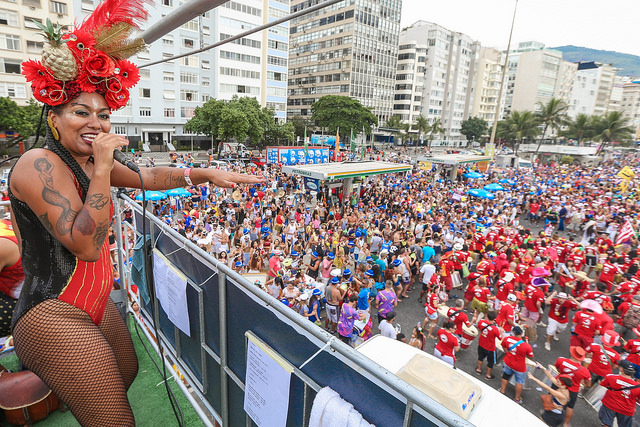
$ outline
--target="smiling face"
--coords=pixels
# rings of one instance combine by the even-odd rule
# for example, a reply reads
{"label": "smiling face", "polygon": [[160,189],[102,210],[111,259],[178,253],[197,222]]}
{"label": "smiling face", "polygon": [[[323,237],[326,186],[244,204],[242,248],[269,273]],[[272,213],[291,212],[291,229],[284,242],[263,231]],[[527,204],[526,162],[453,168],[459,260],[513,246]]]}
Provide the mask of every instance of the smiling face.
{"label": "smiling face", "polygon": [[91,146],[95,138],[100,132],[109,133],[111,127],[110,116],[110,111],[103,96],[97,93],[81,93],[78,97],[61,107],[53,109],[49,114],[54,125],[57,129],[60,135],[60,141],[73,155],[86,156],[93,154],[93,150]]}

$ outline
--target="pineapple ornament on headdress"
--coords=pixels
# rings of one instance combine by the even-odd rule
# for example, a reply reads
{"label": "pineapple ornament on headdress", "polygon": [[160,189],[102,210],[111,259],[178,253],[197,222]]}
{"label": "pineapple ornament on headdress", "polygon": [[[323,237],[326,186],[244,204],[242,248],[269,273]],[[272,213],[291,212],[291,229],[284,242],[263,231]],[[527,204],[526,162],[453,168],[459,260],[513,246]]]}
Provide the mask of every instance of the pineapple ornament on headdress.
{"label": "pineapple ornament on headdress", "polygon": [[76,25],[74,31],[67,31],[65,27],[52,23],[48,18],[44,26],[37,22],[46,40],[41,61],[29,60],[22,63],[22,72],[31,84],[34,97],[40,101],[50,106],[63,104],[78,96],[80,92],[97,92],[103,95],[110,109],[115,110],[125,106],[129,99],[129,89],[139,81],[139,71],[137,67],[125,59],[146,48],[143,38],[130,38],[134,31],[139,29],[138,22],[145,20],[148,15],[144,7],[145,0],[107,0],[102,3],[80,25]]}

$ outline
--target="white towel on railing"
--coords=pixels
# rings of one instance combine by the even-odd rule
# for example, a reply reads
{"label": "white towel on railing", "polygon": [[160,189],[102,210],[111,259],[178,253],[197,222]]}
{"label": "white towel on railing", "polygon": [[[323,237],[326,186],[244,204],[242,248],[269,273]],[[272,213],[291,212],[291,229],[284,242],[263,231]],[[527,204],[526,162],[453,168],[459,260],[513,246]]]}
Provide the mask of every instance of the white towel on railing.
{"label": "white towel on railing", "polygon": [[337,426],[346,427],[372,427],[372,425],[365,421],[360,413],[349,403],[342,399],[338,393],[328,387],[323,387],[317,394],[314,400],[310,416],[309,427],[333,427]]}

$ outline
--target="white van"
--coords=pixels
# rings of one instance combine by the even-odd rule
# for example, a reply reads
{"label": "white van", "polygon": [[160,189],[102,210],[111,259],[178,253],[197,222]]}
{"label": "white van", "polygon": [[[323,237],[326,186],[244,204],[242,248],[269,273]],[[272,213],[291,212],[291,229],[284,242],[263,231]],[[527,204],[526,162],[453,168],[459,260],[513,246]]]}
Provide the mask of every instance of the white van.
{"label": "white van", "polygon": [[356,350],[424,393],[443,406],[478,427],[511,427],[515,425],[533,427],[546,425],[539,418],[511,399],[503,395],[497,390],[468,374],[423,351],[396,340],[377,335],[358,346]]}
{"label": "white van", "polygon": [[518,158],[517,161],[518,168],[530,169],[531,171],[533,168],[533,164],[531,161],[520,158]]}

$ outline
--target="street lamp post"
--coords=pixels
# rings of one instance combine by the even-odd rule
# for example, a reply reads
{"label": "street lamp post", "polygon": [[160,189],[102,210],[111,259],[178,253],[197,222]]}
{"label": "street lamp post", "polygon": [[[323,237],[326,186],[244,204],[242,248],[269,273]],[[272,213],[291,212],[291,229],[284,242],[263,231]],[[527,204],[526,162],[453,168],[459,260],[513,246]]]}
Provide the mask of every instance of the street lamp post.
{"label": "street lamp post", "polygon": [[495,119],[493,125],[490,139],[489,143],[494,143],[497,129],[497,124],[499,119],[499,115],[504,87],[505,78],[507,73],[508,61],[513,31],[517,9],[518,4],[518,0],[515,0],[515,4],[508,43],[503,70],[503,73],[498,97],[497,102]]}

